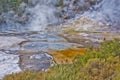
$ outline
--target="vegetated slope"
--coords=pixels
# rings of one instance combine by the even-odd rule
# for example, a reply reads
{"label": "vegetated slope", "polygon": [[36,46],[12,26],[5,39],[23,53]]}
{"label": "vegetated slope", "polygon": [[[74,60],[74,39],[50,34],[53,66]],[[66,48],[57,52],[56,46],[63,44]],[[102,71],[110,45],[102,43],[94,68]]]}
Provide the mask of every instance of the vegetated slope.
{"label": "vegetated slope", "polygon": [[120,78],[120,46],[120,42],[119,40],[116,40],[112,41],[102,42],[100,47],[95,49],[91,47],[92,48],[89,48],[87,52],[83,55],[76,56],[76,57],[73,64],[60,64],[50,68],[48,71],[44,72],[45,71],[41,72],[27,71],[10,75],[6,76],[3,80],[119,80]]}

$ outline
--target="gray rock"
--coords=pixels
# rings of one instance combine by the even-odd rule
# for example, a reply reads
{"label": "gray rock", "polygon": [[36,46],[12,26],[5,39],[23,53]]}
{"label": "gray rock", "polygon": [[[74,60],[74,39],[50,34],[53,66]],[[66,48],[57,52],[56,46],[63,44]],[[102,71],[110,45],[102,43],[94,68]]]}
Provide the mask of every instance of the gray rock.
{"label": "gray rock", "polygon": [[31,70],[40,71],[48,69],[49,67],[54,65],[53,59],[52,56],[51,56],[46,53],[42,52],[38,52],[38,53],[23,55],[24,56],[20,56],[21,62],[20,61],[20,66],[22,70]]}
{"label": "gray rock", "polygon": [[20,46],[18,44],[23,41],[24,41],[24,39],[16,37],[7,37],[3,36],[5,37],[1,36],[0,37],[0,49],[11,49],[9,48]]}
{"label": "gray rock", "polygon": [[14,73],[18,72],[22,71],[21,70],[18,63],[19,61],[19,56],[18,55],[8,54],[5,53],[0,51],[0,79],[2,79],[5,75]]}

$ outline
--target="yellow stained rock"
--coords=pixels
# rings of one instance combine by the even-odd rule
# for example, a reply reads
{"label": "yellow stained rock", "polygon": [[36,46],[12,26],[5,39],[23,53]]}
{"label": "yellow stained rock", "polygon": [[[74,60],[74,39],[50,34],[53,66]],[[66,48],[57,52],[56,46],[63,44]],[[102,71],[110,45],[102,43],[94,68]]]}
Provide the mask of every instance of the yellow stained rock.
{"label": "yellow stained rock", "polygon": [[67,63],[71,63],[69,64],[73,63],[74,60],[77,55],[82,55],[86,52],[86,48],[74,49],[69,49],[71,48],[64,50],[56,50],[48,53],[53,56],[54,60],[57,64],[62,64],[62,63],[66,64]]}

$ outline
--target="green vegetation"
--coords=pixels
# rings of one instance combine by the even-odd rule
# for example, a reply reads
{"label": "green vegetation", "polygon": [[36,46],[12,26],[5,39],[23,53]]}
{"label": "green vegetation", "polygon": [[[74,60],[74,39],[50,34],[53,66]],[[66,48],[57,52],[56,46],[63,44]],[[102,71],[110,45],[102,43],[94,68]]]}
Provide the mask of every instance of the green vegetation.
{"label": "green vegetation", "polygon": [[101,43],[101,46],[98,48],[92,48],[92,47],[87,50],[86,54],[77,56],[74,62],[75,63],[69,64],[63,64],[57,65],[53,67],[52,67],[46,72],[41,72],[27,71],[15,74],[9,75],[8,75],[2,80],[120,80],[120,42],[119,40],[115,40],[113,41],[109,41]]}
{"label": "green vegetation", "polygon": [[55,5],[59,7],[64,7],[64,1],[63,0],[59,0],[57,4]]}
{"label": "green vegetation", "polygon": [[13,10],[14,10],[18,9],[19,5],[22,1],[27,2],[29,0],[0,0],[0,13],[5,12],[12,9]]}

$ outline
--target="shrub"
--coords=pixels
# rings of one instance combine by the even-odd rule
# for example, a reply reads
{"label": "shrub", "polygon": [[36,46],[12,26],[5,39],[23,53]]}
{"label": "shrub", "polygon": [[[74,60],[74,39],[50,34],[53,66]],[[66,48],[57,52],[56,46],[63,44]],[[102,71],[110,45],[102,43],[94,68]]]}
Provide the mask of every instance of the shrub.
{"label": "shrub", "polygon": [[4,12],[8,12],[7,11],[12,9],[13,10],[19,9],[18,8],[20,3],[24,1],[24,2],[28,2],[28,0],[0,0],[0,13]]}

